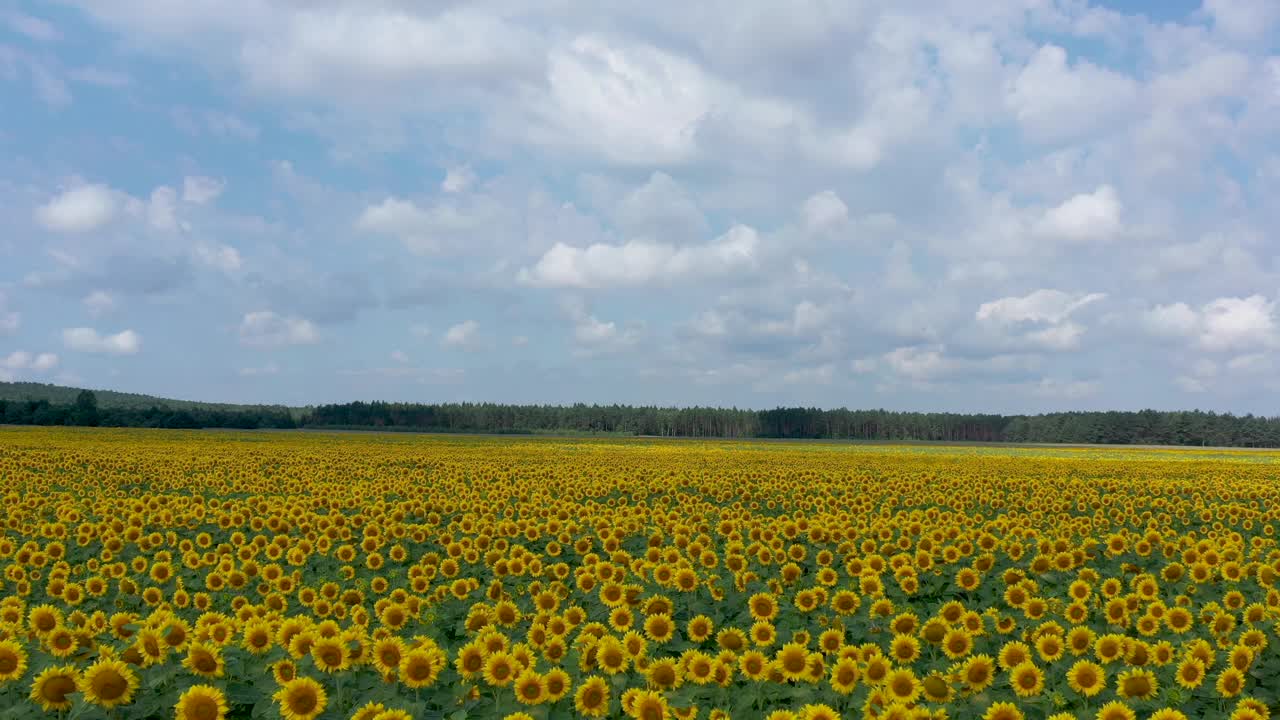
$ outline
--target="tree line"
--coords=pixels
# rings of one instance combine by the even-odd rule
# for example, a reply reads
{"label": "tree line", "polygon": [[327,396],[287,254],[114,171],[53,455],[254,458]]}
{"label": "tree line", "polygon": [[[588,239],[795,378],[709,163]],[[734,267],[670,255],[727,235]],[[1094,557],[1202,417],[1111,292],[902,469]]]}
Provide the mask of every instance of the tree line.
{"label": "tree line", "polygon": [[375,402],[357,402],[317,406],[300,421],[306,427],[406,429],[440,432],[497,433],[603,433],[666,437],[697,437],[982,442],[1130,444],[1265,447],[1280,447],[1280,418],[1196,411],[1068,412],[1033,415],[897,412],[885,410],[782,408],[763,410],[704,407],[676,408],[618,405],[510,405],[487,403],[418,404]]}
{"label": "tree line", "polygon": [[899,412],[884,410],[781,408],[763,410],[705,407],[682,408],[620,405],[513,405],[490,403],[452,403],[436,404],[356,402],[301,409],[276,406],[226,406],[210,404],[99,406],[95,392],[82,389],[71,403],[37,399],[0,399],[0,421],[6,424],[178,428],[291,429],[295,428],[404,430],[455,433],[553,434],[612,434],[664,437],[723,438],[828,439],[852,440],[1185,445],[1201,446],[1280,447],[1280,418],[1199,411],[1071,412],[1023,415]]}
{"label": "tree line", "polygon": [[229,410],[214,406],[202,407],[189,404],[174,406],[155,404],[146,407],[120,406],[99,407],[95,393],[84,389],[79,393],[73,403],[56,403],[44,398],[19,400],[0,399],[0,422],[15,425],[130,427],[185,429],[214,428],[249,429],[292,429],[298,426],[288,408],[265,407],[237,410]]}

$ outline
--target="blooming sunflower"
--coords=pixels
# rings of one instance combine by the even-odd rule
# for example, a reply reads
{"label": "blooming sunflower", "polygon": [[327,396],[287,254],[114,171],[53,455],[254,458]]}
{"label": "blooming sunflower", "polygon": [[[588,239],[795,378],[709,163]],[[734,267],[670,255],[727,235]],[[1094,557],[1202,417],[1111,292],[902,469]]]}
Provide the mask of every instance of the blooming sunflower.
{"label": "blooming sunflower", "polygon": [[0,640],[0,684],[20,679],[27,669],[27,654],[23,647],[14,640]]}
{"label": "blooming sunflower", "polygon": [[29,699],[36,703],[46,712],[66,710],[71,707],[72,702],[68,695],[78,690],[79,674],[74,665],[46,667],[34,678],[29,696]]}
{"label": "blooming sunflower", "polygon": [[220,689],[209,685],[194,685],[182,693],[175,707],[175,720],[224,720],[229,710],[225,696]]}
{"label": "blooming sunflower", "polygon": [[282,717],[286,720],[312,720],[326,709],[328,698],[324,687],[318,682],[308,677],[297,677],[283,685],[276,691],[273,697],[279,705]]}
{"label": "blooming sunflower", "polygon": [[86,701],[108,709],[130,703],[139,685],[139,678],[127,664],[120,660],[104,659],[98,661],[85,670],[79,679],[79,689],[83,694]]}

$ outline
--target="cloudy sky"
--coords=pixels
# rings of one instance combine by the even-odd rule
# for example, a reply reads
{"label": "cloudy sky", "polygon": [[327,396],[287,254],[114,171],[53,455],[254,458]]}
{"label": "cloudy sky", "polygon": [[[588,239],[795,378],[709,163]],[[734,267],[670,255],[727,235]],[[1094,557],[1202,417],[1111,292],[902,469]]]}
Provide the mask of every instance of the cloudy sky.
{"label": "cloudy sky", "polygon": [[1272,0],[843,0],[657,2],[342,0],[0,0],[0,376],[209,400],[308,403],[369,399],[839,406],[998,411],[1155,407],[1277,412],[1279,342],[1280,4]]}

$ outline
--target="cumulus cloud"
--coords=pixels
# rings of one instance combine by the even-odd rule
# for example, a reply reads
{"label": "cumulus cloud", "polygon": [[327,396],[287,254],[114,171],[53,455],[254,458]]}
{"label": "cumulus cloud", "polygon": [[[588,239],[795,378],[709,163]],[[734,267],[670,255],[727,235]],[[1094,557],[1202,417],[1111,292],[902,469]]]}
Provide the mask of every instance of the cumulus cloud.
{"label": "cumulus cloud", "polygon": [[461,349],[471,349],[477,347],[479,324],[476,320],[465,320],[448,328],[441,339],[441,346],[446,348]]}
{"label": "cumulus cloud", "polygon": [[63,329],[62,337],[64,345],[69,349],[80,352],[117,355],[131,355],[139,352],[142,344],[141,336],[133,330],[129,329],[112,334],[101,334],[95,329],[87,327]]}
{"label": "cumulus cloud", "polygon": [[82,233],[98,229],[112,220],[118,209],[118,193],[103,184],[84,184],[66,190],[36,209],[35,214],[36,220],[47,229],[57,232],[68,233]]}
{"label": "cumulus cloud", "polygon": [[1105,298],[1105,293],[1073,294],[1054,289],[1039,289],[1025,296],[1011,296],[981,304],[976,313],[976,318],[981,321],[1002,324],[1012,324],[1026,322],[1058,324],[1080,309]]}
{"label": "cumulus cloud", "polygon": [[201,176],[185,176],[183,182],[183,189],[182,196],[184,202],[196,205],[202,205],[212,202],[221,195],[225,188],[225,181],[213,178]]}
{"label": "cumulus cloud", "polygon": [[116,299],[109,293],[101,290],[94,290],[83,298],[82,302],[86,309],[92,317],[98,317],[112,311],[117,305]]}
{"label": "cumulus cloud", "polygon": [[1109,185],[1102,185],[1093,192],[1077,194],[1060,204],[1047,210],[1034,229],[1038,234],[1071,242],[1091,242],[1112,239],[1121,229],[1122,206],[1115,189]]}
{"label": "cumulus cloud", "polygon": [[1006,101],[1024,132],[1034,139],[1045,141],[1065,141],[1097,132],[1120,115],[1131,109],[1140,94],[1137,82],[1124,74],[1081,60],[1071,63],[1064,48],[1051,44],[1040,47],[1018,74],[1007,94]]}
{"label": "cumulus cloud", "polygon": [[1215,299],[1195,308],[1181,302],[1165,305],[1158,305],[1146,311],[1142,317],[1142,324],[1153,335],[1189,340],[1203,350],[1214,352],[1237,351],[1276,347],[1280,342],[1275,319],[1276,302],[1256,294],[1246,297],[1224,297]]}
{"label": "cumulus cloud", "polygon": [[802,207],[801,213],[804,226],[808,231],[816,233],[841,227],[849,220],[849,211],[847,206],[833,190],[826,190],[808,197]]}
{"label": "cumulus cloud", "polygon": [[239,327],[240,342],[247,346],[262,348],[277,348],[315,344],[319,342],[320,336],[316,327],[310,320],[294,316],[282,316],[273,311],[263,310],[246,313],[243,317]]}
{"label": "cumulus cloud", "polygon": [[449,168],[444,179],[441,184],[441,188],[444,192],[451,193],[458,193],[469,189],[475,181],[476,177],[470,166],[465,165]]}
{"label": "cumulus cloud", "polygon": [[621,245],[594,244],[582,249],[558,242],[531,267],[523,269],[518,274],[519,282],[538,287],[591,288],[671,284],[688,278],[723,275],[756,267],[760,239],[755,229],[738,224],[710,243],[701,246],[683,247],[646,241],[631,241]]}
{"label": "cumulus cloud", "polygon": [[[420,254],[432,254],[463,245],[465,240],[475,236],[485,229],[492,229],[492,222],[504,213],[491,199],[481,196],[471,196],[464,199],[441,201],[422,208],[412,200],[389,197],[376,204],[367,206],[356,221],[356,229],[364,231],[398,238],[409,251]],[[491,243],[495,238],[483,238]]]}

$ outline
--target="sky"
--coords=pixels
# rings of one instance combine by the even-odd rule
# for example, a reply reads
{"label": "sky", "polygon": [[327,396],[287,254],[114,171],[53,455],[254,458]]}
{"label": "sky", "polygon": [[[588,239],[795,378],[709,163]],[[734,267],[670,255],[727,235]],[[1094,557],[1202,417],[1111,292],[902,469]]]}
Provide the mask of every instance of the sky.
{"label": "sky", "polygon": [[367,400],[841,407],[998,412],[1153,408],[1275,413],[1280,395],[1280,201],[1280,4],[1274,0],[910,0],[649,2],[345,0],[0,0],[0,377],[213,401],[306,404]]}

